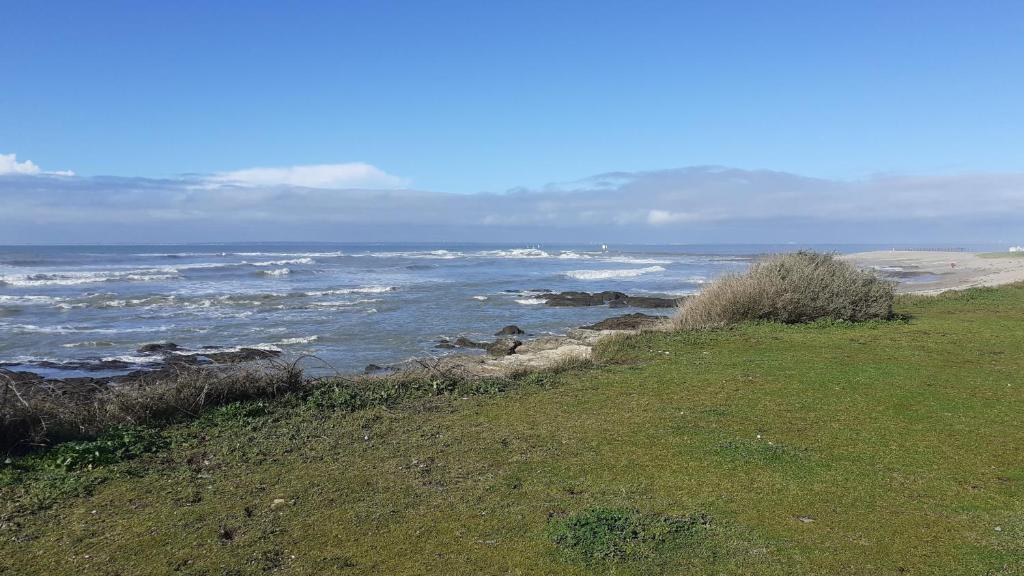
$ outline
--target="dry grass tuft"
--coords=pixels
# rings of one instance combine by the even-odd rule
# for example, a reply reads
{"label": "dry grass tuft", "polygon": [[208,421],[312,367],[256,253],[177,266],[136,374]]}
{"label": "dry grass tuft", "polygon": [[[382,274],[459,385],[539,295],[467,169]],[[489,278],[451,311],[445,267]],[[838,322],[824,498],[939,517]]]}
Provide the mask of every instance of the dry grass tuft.
{"label": "dry grass tuft", "polygon": [[716,328],[757,320],[787,323],[800,323],[824,319],[854,321],[892,318],[895,293],[895,283],[881,279],[871,272],[861,270],[831,254],[801,251],[793,253],[774,256],[756,264],[745,274],[724,277],[711,284],[700,294],[685,301],[672,320],[675,329],[692,330]]}
{"label": "dry grass tuft", "polygon": [[0,373],[0,450],[19,452],[39,446],[71,440],[93,438],[103,431],[114,427],[164,423],[187,417],[193,417],[208,407],[244,400],[274,397],[301,390],[307,385],[299,368],[294,364],[271,362],[237,367],[228,370],[200,367],[180,367],[174,370],[158,372],[130,384],[103,386],[63,386],[51,381],[16,380]]}

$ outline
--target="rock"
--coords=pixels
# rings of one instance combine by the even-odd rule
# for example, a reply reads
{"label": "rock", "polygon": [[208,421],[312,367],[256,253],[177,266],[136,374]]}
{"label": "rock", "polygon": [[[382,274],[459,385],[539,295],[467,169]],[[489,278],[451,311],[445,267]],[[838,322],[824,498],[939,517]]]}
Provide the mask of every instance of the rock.
{"label": "rock", "polygon": [[177,344],[170,342],[166,342],[164,343],[151,343],[143,345],[137,349],[138,353],[146,354],[167,353],[182,350]]}
{"label": "rock", "polygon": [[486,347],[488,355],[499,357],[514,354],[517,348],[522,345],[522,342],[516,339],[510,338],[502,338],[491,344]]}
{"label": "rock", "polygon": [[509,325],[504,327],[495,334],[495,336],[521,335],[525,333],[522,329],[515,325]]}
{"label": "rock", "polygon": [[541,337],[529,340],[525,342],[520,346],[516,348],[516,355],[527,355],[549,350],[556,349],[569,344],[578,344],[577,341],[565,336],[541,336]]}
{"label": "rock", "polygon": [[572,291],[567,291],[559,293],[542,295],[547,298],[546,304],[550,306],[567,307],[597,306],[606,305],[612,308],[630,307],[653,308],[669,308],[677,306],[682,299],[647,296],[630,296],[621,292],[613,291],[607,291],[595,293]]}
{"label": "rock", "polygon": [[275,498],[272,502],[270,506],[271,509],[275,509],[285,505],[288,502],[284,499],[280,498]]}
{"label": "rock", "polygon": [[545,295],[547,299],[546,305],[560,307],[577,307],[598,306],[626,298],[626,294],[614,291],[607,291],[596,293],[592,293],[576,291],[567,291],[555,294],[554,293]]}
{"label": "rock", "polygon": [[246,348],[242,347],[236,351],[230,351],[206,353],[202,355],[218,364],[232,364],[273,358],[281,355],[281,351],[255,348]]}
{"label": "rock", "polygon": [[483,349],[487,349],[490,344],[483,342],[476,342],[469,339],[465,337],[460,336],[454,341],[454,345],[458,347],[468,348]]}
{"label": "rock", "polygon": [[436,342],[435,348],[440,349],[453,349],[457,347],[447,339],[441,339]]}
{"label": "rock", "polygon": [[650,308],[673,308],[679,305],[683,298],[668,298],[640,296],[629,296],[624,299],[624,304],[631,307]]}
{"label": "rock", "polygon": [[41,375],[27,371],[14,371],[3,368],[0,368],[0,381],[8,379],[17,385],[42,382],[44,379]]}
{"label": "rock", "polygon": [[582,329],[593,330],[635,330],[651,326],[664,319],[666,316],[657,316],[640,313],[633,313],[609,318],[588,326],[583,326]]}

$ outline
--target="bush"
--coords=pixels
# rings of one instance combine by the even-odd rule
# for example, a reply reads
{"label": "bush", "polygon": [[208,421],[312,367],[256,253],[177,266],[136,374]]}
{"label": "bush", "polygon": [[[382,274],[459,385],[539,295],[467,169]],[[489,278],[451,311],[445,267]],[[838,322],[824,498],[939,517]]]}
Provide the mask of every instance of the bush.
{"label": "bush", "polygon": [[895,296],[895,283],[881,279],[871,272],[861,270],[831,254],[801,251],[772,257],[753,265],[746,274],[723,277],[710,285],[701,293],[685,301],[673,319],[675,328],[691,330],[723,327],[746,321],[771,321],[785,323],[799,323],[825,319],[854,322],[875,319],[890,319],[893,315],[893,303]]}
{"label": "bush", "polygon": [[160,372],[141,378],[133,383],[84,389],[73,387],[62,389],[49,382],[19,382],[0,374],[0,449],[15,453],[67,441],[96,439],[104,431],[121,426],[157,425],[185,418],[191,418],[212,407],[243,401],[266,399],[304,390],[307,383],[303,380],[301,371],[293,365],[273,363],[227,370],[198,367],[184,367],[172,372]]}

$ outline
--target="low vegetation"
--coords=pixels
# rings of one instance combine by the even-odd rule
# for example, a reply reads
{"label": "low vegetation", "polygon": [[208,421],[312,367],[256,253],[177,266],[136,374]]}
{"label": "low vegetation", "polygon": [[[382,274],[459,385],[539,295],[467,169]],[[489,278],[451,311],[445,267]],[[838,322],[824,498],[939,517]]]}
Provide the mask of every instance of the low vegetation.
{"label": "low vegetation", "polygon": [[790,324],[826,319],[852,322],[892,317],[895,294],[895,284],[877,277],[829,254],[802,251],[774,256],[755,264],[744,274],[724,277],[707,286],[701,293],[683,302],[673,320],[675,328],[687,330],[718,328],[749,321],[770,321]]}
{"label": "low vegetation", "polygon": [[70,390],[29,382],[17,382],[0,374],[0,432],[4,433],[0,449],[17,454],[63,442],[80,441],[73,445],[91,445],[123,430],[146,426],[160,426],[199,417],[207,419],[213,414],[222,416],[233,410],[251,410],[265,405],[245,401],[293,398],[315,409],[354,411],[374,407],[392,407],[414,399],[433,396],[490,394],[503,391],[526,382],[541,381],[562,371],[580,369],[592,365],[588,358],[570,357],[541,371],[526,369],[487,376],[470,373],[460,366],[439,361],[420,361],[419,366],[398,372],[367,376],[304,377],[298,364],[269,361],[229,369],[186,367],[170,372],[161,372],[128,385]]}
{"label": "low vegetation", "polygon": [[569,560],[590,564],[624,562],[641,563],[653,560],[668,547],[686,543],[701,536],[700,531],[710,526],[710,518],[702,514],[683,516],[643,513],[636,509],[592,508],[561,517],[554,517],[550,523],[551,540]]}
{"label": "low vegetation", "polygon": [[194,417],[210,407],[243,400],[277,397],[302,390],[306,385],[300,369],[293,364],[267,363],[240,368],[234,367],[228,371],[186,366],[170,372],[160,372],[131,384],[109,387],[78,386],[62,387],[34,382],[20,382],[0,373],[0,450],[16,453],[61,442],[94,439],[107,431],[125,426],[158,425]]}
{"label": "low vegetation", "polygon": [[565,365],[560,372],[523,374],[477,386],[429,371],[400,385],[330,379],[280,394],[205,405],[198,416],[152,427],[133,427],[10,459],[0,469],[0,574],[396,574],[758,574],[980,574],[1003,575],[1024,573],[1024,429],[1018,423],[1024,404],[1024,285],[895,300],[900,321],[778,323],[746,322],[724,330],[651,332],[603,343],[595,350],[598,366]]}

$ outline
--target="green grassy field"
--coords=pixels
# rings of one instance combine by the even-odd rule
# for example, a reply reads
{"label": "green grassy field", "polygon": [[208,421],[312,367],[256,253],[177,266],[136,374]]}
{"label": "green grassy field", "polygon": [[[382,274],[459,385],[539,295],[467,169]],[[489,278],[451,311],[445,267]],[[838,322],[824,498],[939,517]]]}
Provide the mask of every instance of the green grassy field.
{"label": "green grassy field", "polygon": [[442,574],[1021,574],[1024,566],[1024,285],[900,301],[902,320],[861,324],[755,325],[698,334],[651,334],[603,346],[600,367],[526,379],[512,391],[464,397],[443,396],[351,413],[313,408],[297,399],[223,408],[162,431],[165,446],[140,457],[90,470],[67,471],[46,466],[46,457],[16,461],[0,473],[0,574]]}

